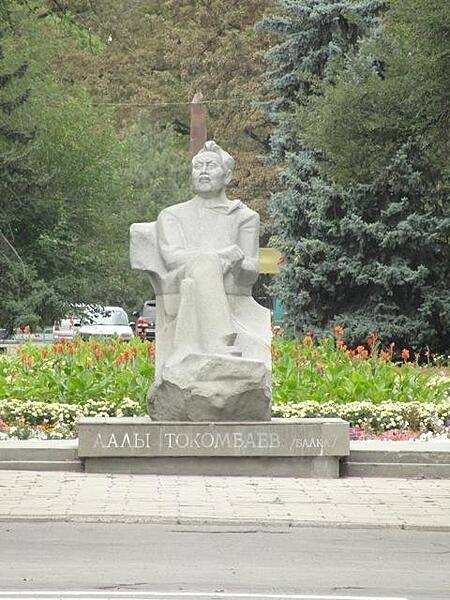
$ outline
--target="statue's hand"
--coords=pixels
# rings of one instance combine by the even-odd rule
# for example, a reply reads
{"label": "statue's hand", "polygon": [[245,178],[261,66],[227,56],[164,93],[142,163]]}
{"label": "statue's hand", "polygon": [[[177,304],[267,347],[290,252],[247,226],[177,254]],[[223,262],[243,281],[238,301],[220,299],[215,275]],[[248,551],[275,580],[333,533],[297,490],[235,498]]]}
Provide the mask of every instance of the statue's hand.
{"label": "statue's hand", "polygon": [[242,250],[235,244],[219,251],[219,255],[221,259],[224,266],[224,271],[236,268],[241,263],[245,256]]}
{"label": "statue's hand", "polygon": [[243,252],[237,245],[232,245],[231,248],[229,260],[230,260],[231,266],[233,268],[239,264],[241,263],[245,256]]}

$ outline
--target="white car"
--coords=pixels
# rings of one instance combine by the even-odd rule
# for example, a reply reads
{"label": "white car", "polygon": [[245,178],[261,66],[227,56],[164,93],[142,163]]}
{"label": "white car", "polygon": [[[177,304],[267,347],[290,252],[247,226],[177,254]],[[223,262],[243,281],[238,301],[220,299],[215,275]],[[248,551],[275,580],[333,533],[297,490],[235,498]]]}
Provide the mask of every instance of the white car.
{"label": "white car", "polygon": [[111,306],[99,307],[94,311],[85,312],[81,325],[78,329],[78,333],[83,339],[87,339],[91,337],[98,337],[105,338],[114,336],[118,336],[122,341],[130,340],[134,335],[132,328],[130,327],[127,314],[123,308]]}
{"label": "white car", "polygon": [[73,339],[77,335],[79,326],[80,326],[81,322],[80,318],[76,316],[68,316],[54,324],[53,329],[53,340],[57,341]]}

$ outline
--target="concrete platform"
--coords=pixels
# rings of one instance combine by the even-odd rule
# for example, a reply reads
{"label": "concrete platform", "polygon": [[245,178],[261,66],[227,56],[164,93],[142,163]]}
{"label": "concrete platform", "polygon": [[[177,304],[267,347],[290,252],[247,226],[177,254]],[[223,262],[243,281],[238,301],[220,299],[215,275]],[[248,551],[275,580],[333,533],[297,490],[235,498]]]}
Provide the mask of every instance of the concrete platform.
{"label": "concrete platform", "polygon": [[0,441],[0,470],[21,470],[54,471],[81,472],[84,470],[84,466],[78,455],[78,440],[8,440],[4,441]]}
{"label": "concrete platform", "polygon": [[[345,478],[352,477],[435,479],[450,479],[450,440],[449,441],[409,442],[355,441],[350,442],[350,455],[341,460],[340,476]],[[84,462],[78,458],[78,440],[29,440],[23,441],[9,440],[0,442],[0,470],[57,471],[80,472],[85,470]],[[262,460],[260,465],[253,463],[255,477],[264,467],[268,472],[273,468]],[[118,466],[117,472],[127,473],[126,465]],[[189,466],[187,462],[183,465],[186,470],[184,474],[189,475]],[[301,477],[301,465],[298,464],[297,477]],[[170,473],[170,465],[165,464],[166,474]],[[102,466],[100,461],[97,466],[100,473]],[[158,469],[156,463],[153,468],[158,475]],[[205,474],[209,474],[205,465]],[[238,475],[237,469],[232,474]]]}
{"label": "concrete platform", "polygon": [[152,421],[147,418],[84,418],[79,421],[79,440],[78,455],[84,462],[86,472],[113,473],[140,473],[166,475],[195,475],[245,476],[339,478],[339,459],[349,454],[348,423],[340,419],[275,419],[265,422],[200,422]]}
{"label": "concrete platform", "polygon": [[350,442],[350,455],[341,461],[341,477],[378,477],[403,478],[450,479],[450,440],[429,441],[425,442],[417,441],[410,441],[386,442],[374,440]]}

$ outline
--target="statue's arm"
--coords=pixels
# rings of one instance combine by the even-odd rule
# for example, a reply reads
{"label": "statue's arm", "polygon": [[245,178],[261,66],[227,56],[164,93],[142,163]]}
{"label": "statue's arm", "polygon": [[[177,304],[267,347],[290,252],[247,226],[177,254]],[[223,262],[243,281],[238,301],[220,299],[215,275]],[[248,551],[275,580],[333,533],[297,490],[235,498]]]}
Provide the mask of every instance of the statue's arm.
{"label": "statue's arm", "polygon": [[259,230],[260,219],[258,214],[252,211],[251,215],[243,220],[239,228],[239,233],[238,246],[242,251],[244,256],[237,272],[235,276],[239,283],[246,285],[252,285],[257,279],[259,274],[258,269]]}
{"label": "statue's arm", "polygon": [[162,211],[159,216],[157,222],[158,245],[162,257],[169,271],[182,267],[190,260],[198,255],[198,250],[192,249],[188,249],[183,231],[177,217],[168,211]]}

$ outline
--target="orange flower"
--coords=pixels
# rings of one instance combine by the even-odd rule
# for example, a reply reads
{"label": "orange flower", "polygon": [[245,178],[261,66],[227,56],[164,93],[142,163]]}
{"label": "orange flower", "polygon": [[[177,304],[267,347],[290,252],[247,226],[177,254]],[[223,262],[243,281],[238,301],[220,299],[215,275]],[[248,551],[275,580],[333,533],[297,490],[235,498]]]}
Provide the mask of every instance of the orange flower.
{"label": "orange flower", "polygon": [[317,350],[313,350],[311,354],[312,358],[317,359],[319,356],[319,352]]}
{"label": "orange flower", "polygon": [[401,350],[401,356],[404,361],[407,361],[409,359],[410,355],[409,350],[405,348]]}
{"label": "orange flower", "polygon": [[[272,345],[272,349],[271,351],[273,360],[276,360],[280,358],[281,354],[281,352],[276,346]],[[154,355],[154,350],[152,350],[149,346],[147,349],[149,357],[153,357]]]}
{"label": "orange flower", "polygon": [[343,327],[338,325],[334,327],[334,331],[335,335],[339,337],[343,335],[344,331]]}
{"label": "orange flower", "polygon": [[53,345],[54,352],[58,353],[62,353],[63,351],[63,345],[58,343]]}
{"label": "orange flower", "polygon": [[316,368],[318,372],[322,372],[326,369],[326,365],[322,363],[317,363]]}
{"label": "orange flower", "polygon": [[49,352],[47,348],[42,348],[40,351],[40,353],[43,358],[47,357],[47,356]]}
{"label": "orange flower", "polygon": [[383,350],[381,353],[381,360],[390,360],[392,356],[392,352],[391,354],[390,350]]}
{"label": "orange flower", "polygon": [[69,354],[72,355],[75,353],[75,350],[73,346],[68,344],[66,349]]}
{"label": "orange flower", "polygon": [[297,367],[301,367],[307,362],[307,358],[303,355],[302,355],[297,359],[296,363]]}
{"label": "orange flower", "polygon": [[347,353],[350,358],[354,358],[356,354],[354,350],[351,349],[347,351]]}
{"label": "orange flower", "polygon": [[122,355],[118,355],[114,361],[114,362],[116,366],[120,366],[123,362],[123,358]]}
{"label": "orange flower", "polygon": [[307,332],[306,335],[303,340],[303,344],[306,346],[310,346],[311,345],[313,340],[312,339],[312,334],[311,332]]}
{"label": "orange flower", "polygon": [[29,334],[31,333],[31,329],[29,325],[28,324],[26,325],[25,326],[23,330],[24,333],[28,335]]}
{"label": "orange flower", "polygon": [[21,357],[21,361],[29,367],[32,367],[34,364],[32,357],[27,354],[23,354]]}
{"label": "orange flower", "polygon": [[379,334],[374,332],[369,335],[366,340],[366,344],[371,348],[378,342],[379,338]]}
{"label": "orange flower", "polygon": [[103,353],[100,347],[96,347],[94,351],[94,354],[97,359],[100,359],[103,355]]}
{"label": "orange flower", "polygon": [[348,348],[347,347],[343,340],[338,340],[337,343],[337,348],[340,350],[344,351]]}

